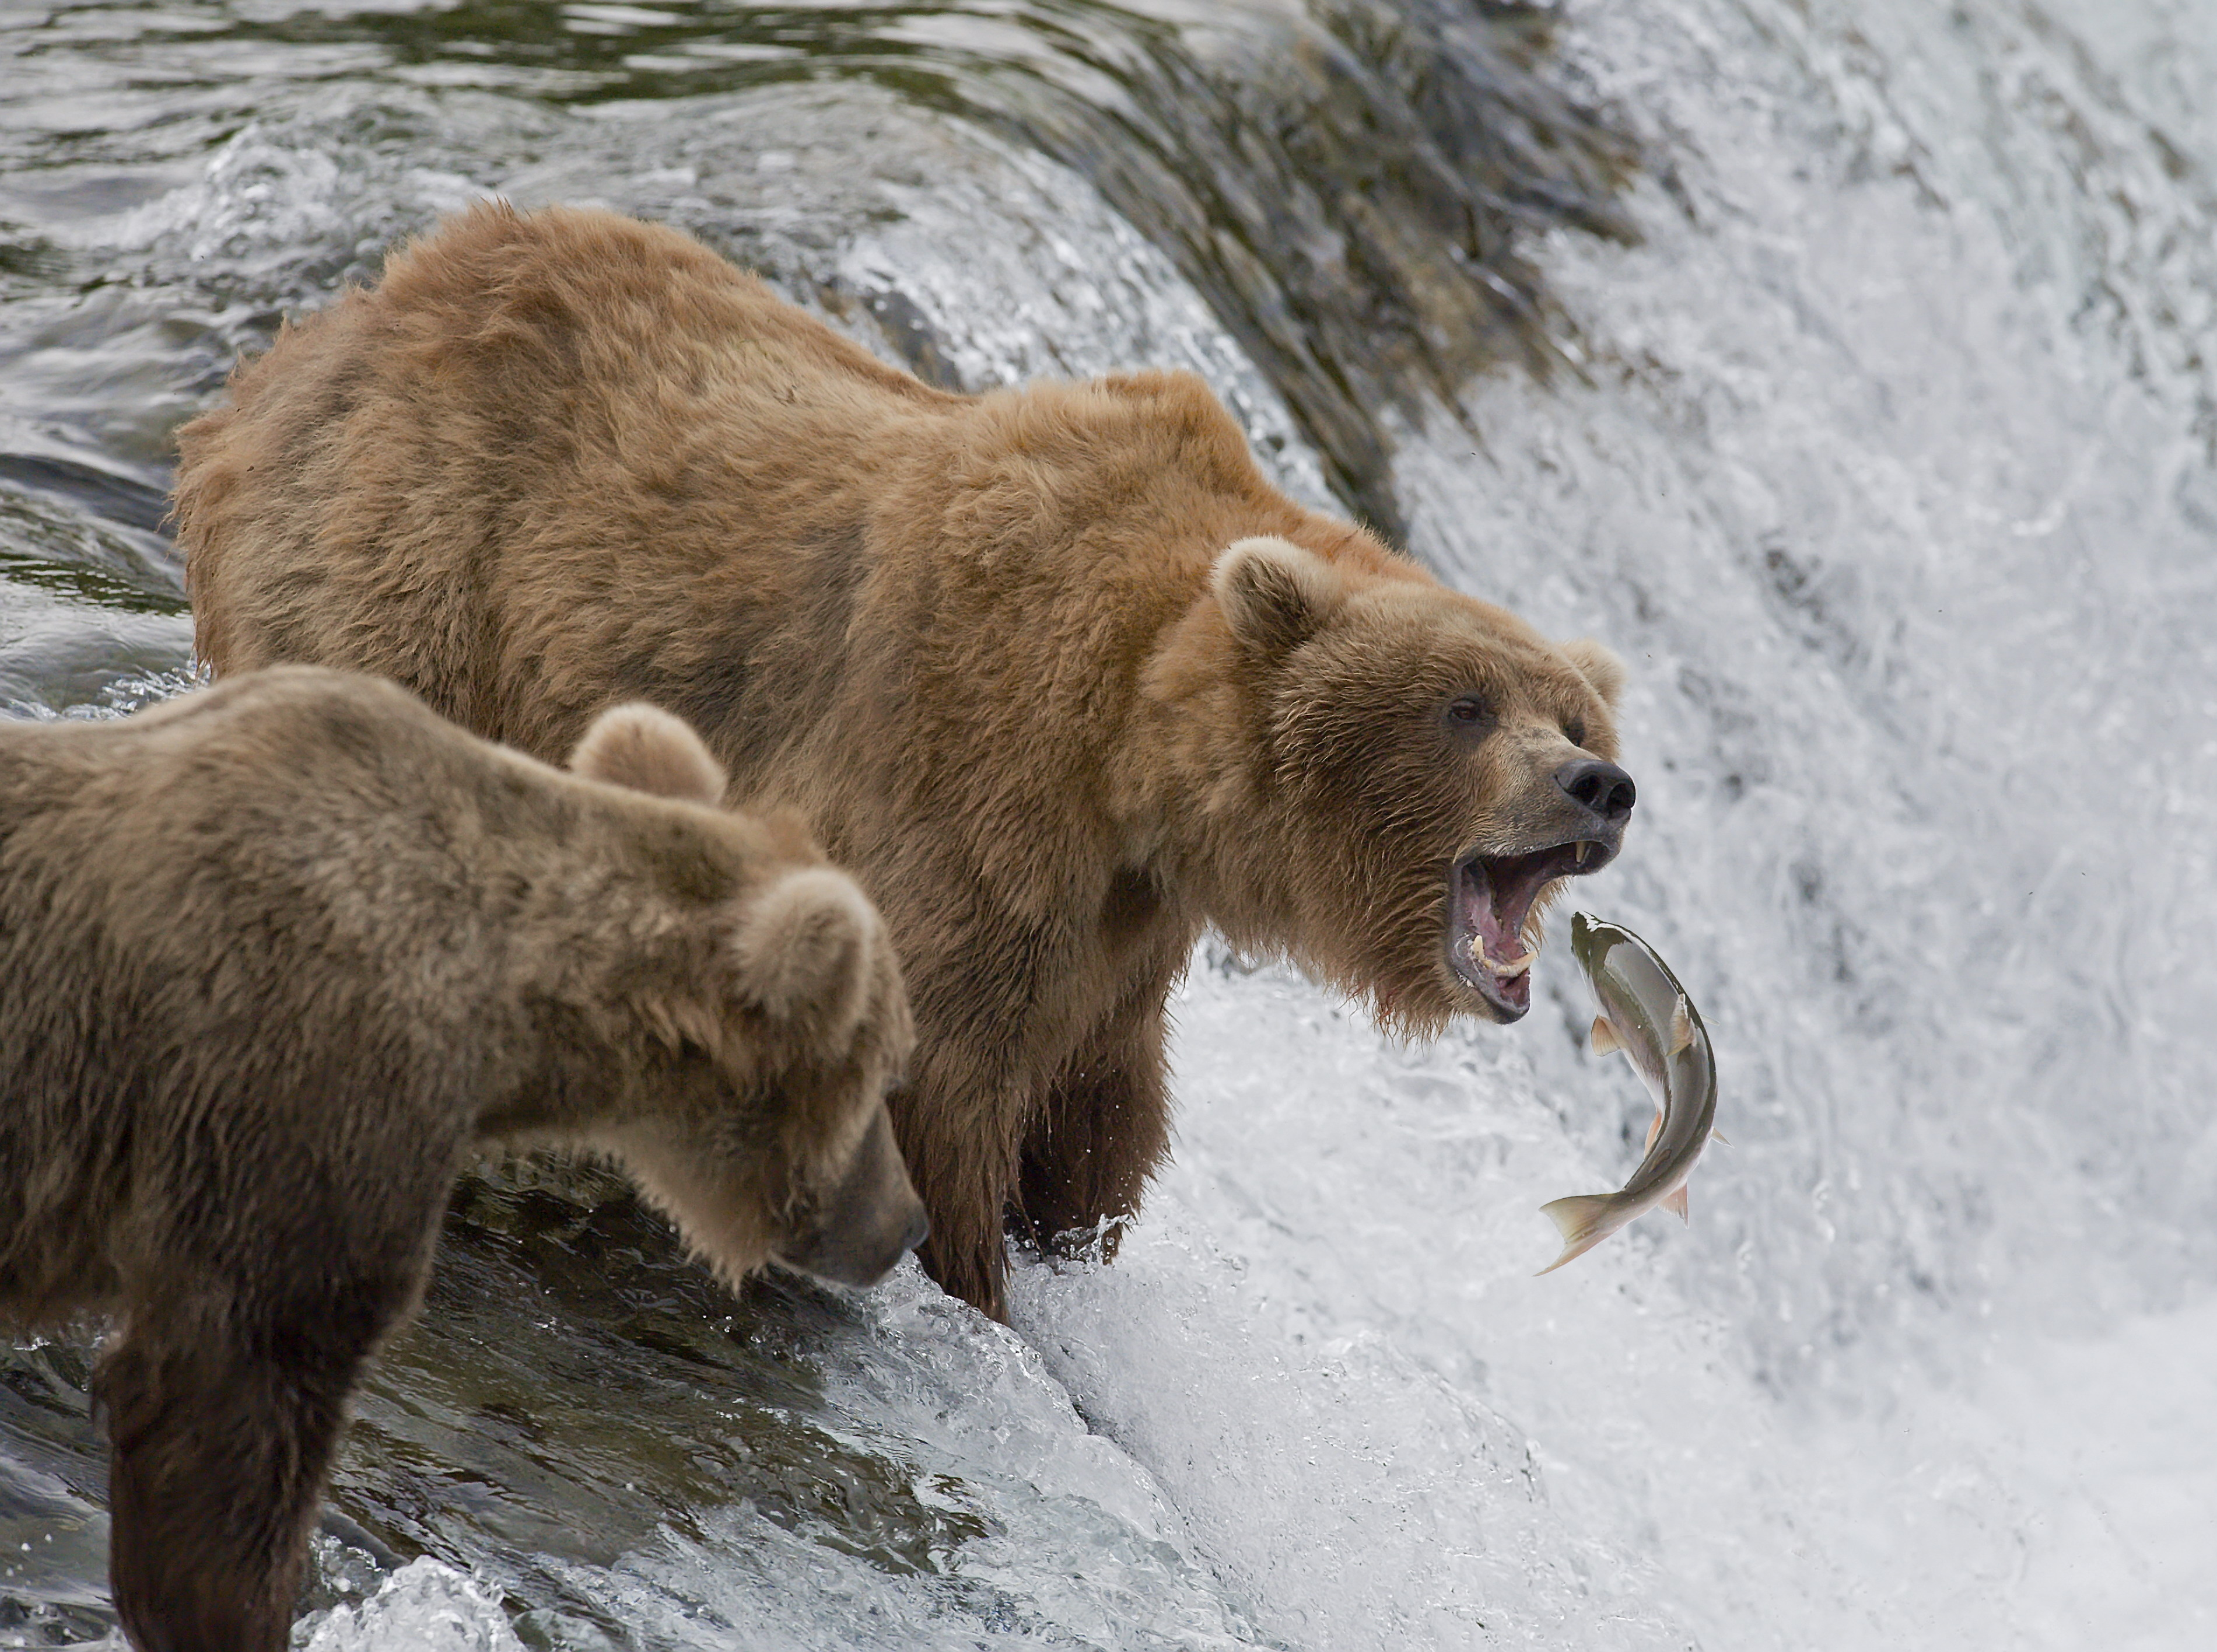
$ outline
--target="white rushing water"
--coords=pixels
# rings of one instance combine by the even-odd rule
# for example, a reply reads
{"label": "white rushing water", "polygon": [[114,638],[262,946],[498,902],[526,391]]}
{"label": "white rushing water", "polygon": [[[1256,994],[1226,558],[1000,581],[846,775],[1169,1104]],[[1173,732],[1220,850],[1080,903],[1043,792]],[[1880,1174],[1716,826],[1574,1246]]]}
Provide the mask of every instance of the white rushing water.
{"label": "white rushing water", "polygon": [[[1203,950],[1176,1001],[1177,1154],[1115,1267],[1018,1265],[1010,1329],[985,1323],[907,1269],[824,1335],[815,1427],[899,1481],[929,1540],[903,1563],[746,1502],[700,1507],[606,1556],[410,1565],[302,1626],[315,1649],[521,1646],[510,1615],[556,1587],[656,1647],[1558,1648],[2184,1649],[2217,1643],[2217,8],[2202,0],[1663,0],[1640,7],[1572,0],[1567,50],[1669,164],[1634,188],[1637,247],[1562,233],[1538,255],[1582,334],[1553,385],[1504,370],[1404,430],[1394,473],[1420,555],[1559,635],[1602,636],[1633,668],[1622,733],[1641,802],[1625,856],[1576,898],[1653,940],[1696,996],[1718,1047],[1725,1133],[1695,1175],[1690,1228],[1655,1215],[1558,1274],[1546,1199],[1615,1185],[1634,1161],[1648,1104],[1623,1064],[1589,1056],[1559,916],[1528,1021],[1401,1049],[1298,978]],[[1146,362],[1195,365],[1232,399],[1292,488],[1320,498],[1321,476],[1268,387],[1165,263],[1072,175],[851,87],[705,100],[674,130],[668,105],[621,105],[485,139],[513,161],[401,154],[385,114],[252,129],[204,175],[81,232],[170,281],[213,258],[254,278],[311,254],[336,266],[476,191],[609,202],[699,228],[804,295],[899,289],[970,385]],[[831,198],[880,192],[869,230],[828,241],[750,193],[765,177]],[[544,1608],[531,1625],[555,1645],[610,1644],[593,1623]],[[442,120],[510,118],[457,96]]]}

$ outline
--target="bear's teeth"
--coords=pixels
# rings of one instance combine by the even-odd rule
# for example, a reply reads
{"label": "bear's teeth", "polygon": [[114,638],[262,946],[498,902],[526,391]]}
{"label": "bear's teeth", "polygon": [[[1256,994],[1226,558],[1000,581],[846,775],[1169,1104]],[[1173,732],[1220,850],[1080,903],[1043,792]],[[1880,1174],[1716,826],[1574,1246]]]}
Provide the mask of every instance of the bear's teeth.
{"label": "bear's teeth", "polygon": [[1482,966],[1498,979],[1505,980],[1524,973],[1529,969],[1537,955],[1537,949],[1527,944],[1525,950],[1515,960],[1506,961],[1498,959],[1485,950],[1482,941],[1474,934],[1459,944],[1462,955]]}

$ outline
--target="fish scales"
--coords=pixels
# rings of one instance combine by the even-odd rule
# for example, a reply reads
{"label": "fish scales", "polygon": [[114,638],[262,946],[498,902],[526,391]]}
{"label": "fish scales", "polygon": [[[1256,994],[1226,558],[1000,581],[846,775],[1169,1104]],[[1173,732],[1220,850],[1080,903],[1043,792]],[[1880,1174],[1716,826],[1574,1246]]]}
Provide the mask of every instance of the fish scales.
{"label": "fish scales", "polygon": [[1713,1133],[1717,1097],[1713,1048],[1699,1013],[1677,979],[1653,949],[1630,931],[1578,912],[1572,919],[1572,949],[1601,1006],[1592,1037],[1596,1052],[1622,1051],[1657,1101],[1658,1112],[1644,1157],[1623,1187],[1615,1193],[1565,1197],[1541,1207],[1557,1223],[1565,1247],[1542,1273],[1559,1268],[1658,1204],[1666,1204],[1685,1216],[1685,1182]]}

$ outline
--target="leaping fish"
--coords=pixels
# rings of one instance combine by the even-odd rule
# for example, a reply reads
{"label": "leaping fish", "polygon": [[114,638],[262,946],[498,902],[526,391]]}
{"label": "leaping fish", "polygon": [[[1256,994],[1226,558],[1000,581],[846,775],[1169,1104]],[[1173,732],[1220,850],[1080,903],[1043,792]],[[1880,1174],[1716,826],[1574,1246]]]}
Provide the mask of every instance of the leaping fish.
{"label": "leaping fish", "polygon": [[1565,1197],[1542,1206],[1563,1235],[1565,1249],[1543,1273],[1559,1268],[1658,1203],[1687,1217],[1686,1180],[1713,1132],[1717,1097],[1712,1046],[1701,1018],[1674,975],[1650,946],[1629,931],[1578,912],[1572,919],[1572,950],[1593,989],[1602,1011],[1592,1024],[1591,1042],[1595,1053],[1624,1052],[1658,1103],[1658,1111],[1649,1130],[1645,1156],[1623,1188],[1613,1194]]}

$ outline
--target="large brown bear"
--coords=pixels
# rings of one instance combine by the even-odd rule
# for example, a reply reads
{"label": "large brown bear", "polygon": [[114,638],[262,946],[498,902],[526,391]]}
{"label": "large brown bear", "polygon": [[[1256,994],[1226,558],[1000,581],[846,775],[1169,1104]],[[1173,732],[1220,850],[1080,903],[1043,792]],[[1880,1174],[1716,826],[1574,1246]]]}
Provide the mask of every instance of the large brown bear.
{"label": "large brown bear", "polygon": [[920,1043],[893,1118],[934,1227],[925,1264],[948,1290],[1002,1313],[1004,1214],[1039,1243],[1112,1240],[1166,1150],[1163,1005],[1205,924],[1252,953],[1283,953],[1412,1033],[1467,1012],[1509,1022],[1526,1011],[1535,913],[1560,877],[1597,869],[1617,851],[1634,789],[1613,759],[1618,664],[1596,644],[1553,645],[1508,612],[1451,591],[1356,526],[1295,505],[1260,475],[1238,425],[1194,376],[1152,371],[970,396],[942,393],[872,358],[684,235],[601,212],[483,206],[392,257],[377,289],[349,293],[234,375],[231,402],[184,429],[175,501],[202,654],[220,672],[286,659],[351,665],[392,675],[470,727],[544,754],[561,751],[602,706],[641,696],[689,717],[731,771],[732,801],[793,806],[886,913],[915,1003]]}
{"label": "large brown bear", "polygon": [[612,710],[584,739],[577,777],[463,734],[390,684],[318,670],[256,673],[113,724],[0,724],[0,1319],[35,1327],[93,1311],[115,1320],[95,1378],[111,1435],[112,1587],[125,1629],[141,1652],[275,1652],[285,1644],[312,1518],[349,1394],[373,1352],[417,1303],[452,1184],[472,1149],[485,1141],[568,1142],[614,1156],[727,1278],[772,1259],[857,1284],[877,1278],[921,1233],[921,1207],[901,1166],[881,1098],[911,1039],[899,970],[874,910],[790,822],[764,822],[711,808],[724,777],[682,724],[640,707]]}

